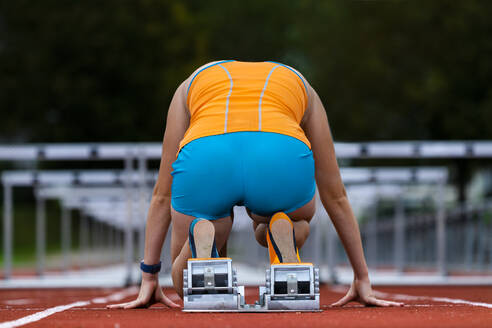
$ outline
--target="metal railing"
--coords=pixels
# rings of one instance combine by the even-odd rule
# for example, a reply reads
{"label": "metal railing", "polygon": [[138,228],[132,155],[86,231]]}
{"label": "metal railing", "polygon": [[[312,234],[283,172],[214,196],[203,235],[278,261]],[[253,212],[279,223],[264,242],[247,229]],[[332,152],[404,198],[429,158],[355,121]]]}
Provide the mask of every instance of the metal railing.
{"label": "metal railing", "polygon": [[401,272],[407,269],[429,269],[445,275],[450,271],[464,272],[475,271],[486,272],[492,270],[492,223],[490,219],[492,214],[492,201],[487,201],[481,204],[449,205],[445,207],[436,207],[418,214],[406,205],[404,199],[401,197],[394,200],[395,205],[395,213],[390,216],[379,213],[376,209],[373,216],[361,225],[361,231],[368,255],[369,265],[392,268]]}
{"label": "metal railing", "polygon": [[[162,143],[128,143],[123,144],[55,144],[33,145],[0,145],[0,161],[85,161],[90,160],[107,161],[122,160],[124,167],[123,171],[30,172],[4,172],[3,186],[4,208],[4,270],[6,278],[10,277],[12,267],[13,191],[14,185],[31,185],[35,190],[37,210],[37,246],[38,270],[41,274],[44,270],[45,244],[45,228],[44,201],[49,198],[58,199],[62,205],[62,248],[65,268],[69,267],[71,242],[68,232],[71,228],[70,214],[73,209],[78,211],[91,222],[99,222],[114,232],[104,232],[105,238],[113,240],[113,245],[123,245],[125,262],[130,276],[136,253],[140,255],[143,248],[145,215],[150,197],[150,189],[156,178],[156,172],[148,172],[147,161],[160,159]],[[369,259],[378,258],[377,262],[384,264],[391,263],[396,270],[403,271],[410,264],[422,262],[431,263],[442,274],[455,265],[448,255],[454,253],[454,245],[447,242],[452,234],[460,234],[462,226],[455,220],[453,215],[442,206],[437,206],[435,212],[428,215],[420,215],[414,222],[423,222],[419,227],[409,223],[410,217],[403,202],[395,202],[393,220],[378,219],[376,226],[371,226],[371,220],[362,223],[361,228]],[[467,142],[397,142],[335,143],[337,158],[492,158],[492,141],[471,141]],[[342,176],[346,185],[389,183],[396,185],[435,183],[443,188],[448,175],[447,171],[440,168],[342,168]],[[303,251],[318,263],[328,263],[331,269],[343,258],[337,237],[322,207],[318,204],[318,210],[312,222],[315,228]],[[463,257],[466,263],[487,263],[491,252],[482,250],[490,243],[479,223],[464,225],[467,236],[463,254],[473,254]],[[113,204],[108,208],[108,203],[96,205],[90,194],[98,194],[100,199],[108,186],[119,189],[113,197]],[[245,237],[233,237],[230,242],[231,250],[244,248]],[[259,246],[253,246],[258,248],[251,252],[251,264],[265,251]],[[83,227],[83,223],[80,228],[82,240],[86,240],[91,233]],[[436,204],[443,204],[444,199],[437,199],[445,193],[436,191]],[[139,251],[135,252],[134,234],[138,235]],[[422,247],[418,240],[423,240],[431,246]],[[235,246],[234,240],[242,240],[243,245]],[[119,244],[115,241],[123,236],[124,240]],[[83,195],[84,187],[90,189]],[[481,241],[471,242],[474,237]],[[234,231],[233,236],[242,232]]]}

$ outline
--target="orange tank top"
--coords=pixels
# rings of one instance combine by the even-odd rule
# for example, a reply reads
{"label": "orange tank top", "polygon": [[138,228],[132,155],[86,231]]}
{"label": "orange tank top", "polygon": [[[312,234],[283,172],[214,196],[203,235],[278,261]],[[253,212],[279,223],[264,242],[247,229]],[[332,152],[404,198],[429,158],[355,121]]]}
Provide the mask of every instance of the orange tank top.
{"label": "orange tank top", "polygon": [[205,66],[199,70],[192,76],[188,86],[187,97],[187,104],[190,111],[190,124],[180,144],[179,150],[193,140],[207,136],[243,131],[261,131],[278,133],[294,137],[305,143],[311,149],[310,143],[300,125],[307,103],[307,86],[301,75],[288,66],[273,62],[241,62],[228,60],[214,63]]}

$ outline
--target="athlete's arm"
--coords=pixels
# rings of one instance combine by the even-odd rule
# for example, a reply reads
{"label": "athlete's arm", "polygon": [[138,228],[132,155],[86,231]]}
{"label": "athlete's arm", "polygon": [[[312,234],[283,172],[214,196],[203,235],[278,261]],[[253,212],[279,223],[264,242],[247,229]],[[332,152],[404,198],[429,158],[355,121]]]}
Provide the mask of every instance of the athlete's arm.
{"label": "athlete's arm", "polygon": [[352,211],[340,173],[335,154],[334,145],[324,107],[319,97],[313,88],[309,87],[308,106],[302,121],[302,126],[311,144],[315,163],[315,178],[322,203],[334,225],[342,242],[354,271],[354,282],[348,294],[334,305],[340,306],[352,301],[358,301],[362,303],[380,306],[398,306],[402,303],[379,300],[374,297],[369,281],[367,265],[364,256],[358,223]]}
{"label": "athlete's arm", "polygon": [[179,144],[183,137],[189,125],[189,121],[188,112],[186,106],[186,91],[183,83],[178,88],[171,102],[168,113],[164,137],[158,178],[154,188],[147,219],[144,261],[147,264],[154,264],[159,262],[162,246],[171,221],[170,205],[171,205],[172,164],[176,159],[176,155],[179,148]]}
{"label": "athlete's arm", "polygon": [[[176,154],[180,143],[189,125],[189,117],[186,105],[186,95],[185,82],[177,89],[169,107],[165,132],[163,142],[161,159],[158,178],[153,191],[147,218],[145,240],[145,244],[144,263],[151,265],[159,263],[160,259],[161,251],[171,220],[171,213],[170,208],[171,204],[172,164],[176,158]],[[179,307],[164,295],[158,283],[158,274],[142,273],[142,282],[139,295],[135,301],[108,306],[111,308],[128,308],[147,307],[155,303],[161,303],[173,307]]]}

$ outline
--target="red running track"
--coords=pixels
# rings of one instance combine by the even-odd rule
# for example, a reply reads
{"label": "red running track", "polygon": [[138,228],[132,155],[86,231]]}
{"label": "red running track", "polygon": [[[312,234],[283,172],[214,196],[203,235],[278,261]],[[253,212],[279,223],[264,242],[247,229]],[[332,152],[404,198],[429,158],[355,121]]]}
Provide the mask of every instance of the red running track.
{"label": "red running track", "polygon": [[[462,287],[376,287],[375,290],[389,299],[405,300],[406,306],[398,308],[368,308],[352,303],[342,308],[330,308],[329,304],[339,299],[347,288],[323,286],[321,290],[321,305],[323,312],[315,313],[184,313],[177,309],[168,309],[161,306],[155,306],[150,309],[122,310],[109,310],[104,307],[108,304],[134,299],[138,290],[136,287],[124,290],[108,289],[50,289],[28,290],[0,290],[0,327],[11,327],[14,320],[21,319],[33,314],[37,317],[55,307],[70,304],[74,306],[68,309],[58,308],[58,312],[21,327],[134,327],[251,327],[334,327],[416,327],[420,328],[435,327],[492,327],[492,286]],[[247,301],[251,303],[256,299],[257,289],[247,288]],[[175,301],[178,296],[170,290],[165,291]]]}

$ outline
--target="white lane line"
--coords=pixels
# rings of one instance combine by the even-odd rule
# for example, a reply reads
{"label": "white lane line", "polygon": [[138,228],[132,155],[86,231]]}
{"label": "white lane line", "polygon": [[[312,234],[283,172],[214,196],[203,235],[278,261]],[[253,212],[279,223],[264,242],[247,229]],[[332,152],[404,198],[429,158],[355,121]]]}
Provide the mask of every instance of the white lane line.
{"label": "white lane line", "polygon": [[461,299],[456,299],[444,297],[419,296],[408,295],[404,294],[397,294],[389,293],[374,291],[375,295],[382,298],[388,297],[396,300],[419,301],[431,301],[448,303],[455,304],[467,305],[479,307],[492,308],[492,304],[488,303],[480,302],[474,302]]}
{"label": "white lane line", "polygon": [[0,328],[13,328],[17,327],[41,320],[56,313],[62,312],[75,307],[79,307],[86,306],[92,303],[97,304],[119,301],[126,297],[134,294],[138,291],[138,287],[132,287],[110,295],[105,297],[100,297],[87,301],[79,301],[65,305],[62,305],[50,308],[44,310],[21,318],[11,321],[0,323]]}
{"label": "white lane line", "polygon": [[[474,302],[461,299],[456,299],[444,297],[418,296],[409,295],[403,294],[387,293],[378,291],[374,291],[375,296],[381,298],[390,298],[395,300],[406,301],[431,301],[455,304],[467,305],[479,307],[492,308],[492,304],[483,302]],[[340,286],[337,286],[330,288],[333,291],[339,293],[345,293],[349,290],[347,288]]]}
{"label": "white lane line", "polygon": [[32,314],[13,321],[5,322],[0,324],[0,328],[12,328],[21,326],[30,323],[38,321],[51,315],[60,312],[67,310],[74,307],[85,306],[91,303],[88,301],[78,301],[80,302],[75,302],[67,305],[63,305],[50,308],[43,311]]}

